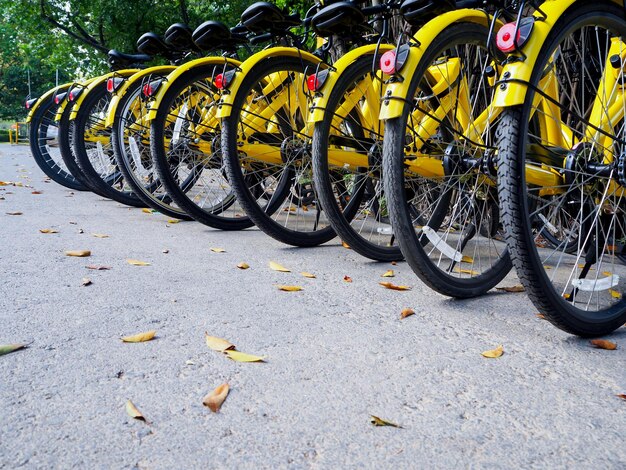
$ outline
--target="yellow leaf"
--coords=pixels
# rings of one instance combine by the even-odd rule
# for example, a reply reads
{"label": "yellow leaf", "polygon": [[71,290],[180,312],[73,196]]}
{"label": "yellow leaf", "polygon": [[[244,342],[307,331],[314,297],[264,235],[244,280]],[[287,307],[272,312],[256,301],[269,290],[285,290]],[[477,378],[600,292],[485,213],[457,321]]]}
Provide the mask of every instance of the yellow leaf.
{"label": "yellow leaf", "polygon": [[379,282],[380,285],[386,288],[391,290],[402,291],[406,291],[411,290],[411,287],[402,285],[396,285],[389,282]]}
{"label": "yellow leaf", "polygon": [[457,266],[454,270],[454,272],[462,274],[466,274],[474,276],[476,276],[480,274],[479,272],[469,269],[465,269],[458,267]]}
{"label": "yellow leaf", "polygon": [[208,347],[213,350],[221,352],[224,352],[228,350],[233,350],[236,348],[233,344],[226,340],[218,337],[214,337],[209,335],[205,331],[205,340]]}
{"label": "yellow leaf", "polygon": [[395,274],[393,270],[387,270],[381,277],[387,278],[394,277],[395,277]]}
{"label": "yellow leaf", "polygon": [[229,358],[237,362],[264,362],[264,357],[248,354],[233,350],[226,350],[225,353]]}
{"label": "yellow leaf", "polygon": [[461,262],[466,263],[473,263],[474,261],[474,259],[472,257],[463,255],[462,258]]}
{"label": "yellow leaf", "polygon": [[249,269],[250,266],[246,263],[244,262],[242,262],[237,265],[238,268],[243,270],[248,269]]}
{"label": "yellow leaf", "polygon": [[121,338],[123,342],[131,343],[146,342],[152,340],[156,334],[156,330],[151,330],[146,332],[135,334],[136,335],[126,336]]}
{"label": "yellow leaf", "polygon": [[398,428],[402,428],[403,427],[399,425],[382,419],[376,416],[372,415],[371,414],[371,418],[370,423],[377,427],[386,426]]}
{"label": "yellow leaf", "polygon": [[142,212],[150,214],[154,213],[152,209],[144,208],[143,207]]}
{"label": "yellow leaf", "polygon": [[151,263],[134,259],[126,259],[127,263],[136,266],[150,266],[151,264]]}
{"label": "yellow leaf", "polygon": [[609,350],[613,350],[617,349],[617,344],[607,340],[597,339],[595,340],[591,340],[590,342],[595,348]]}
{"label": "yellow leaf", "polygon": [[67,256],[74,257],[88,257],[91,255],[91,251],[87,250],[71,250],[69,251],[65,251],[65,255]]}
{"label": "yellow leaf", "polygon": [[313,274],[308,272],[301,272],[301,275],[306,278],[315,278],[317,277]]}
{"label": "yellow leaf", "polygon": [[502,291],[513,293],[525,292],[525,288],[521,285],[514,285],[516,286],[504,287],[498,287],[495,289]]}
{"label": "yellow leaf", "polygon": [[92,233],[92,236],[98,238],[109,238],[109,235],[105,234],[96,233]]}
{"label": "yellow leaf", "polygon": [[415,312],[413,309],[409,308],[406,308],[401,311],[401,316],[400,314],[401,319],[403,319],[415,314]]}
{"label": "yellow leaf", "polygon": [[127,400],[126,405],[126,411],[128,415],[132,418],[143,421],[145,422],[146,420],[144,416],[142,414],[132,402],[131,400]]}
{"label": "yellow leaf", "polygon": [[17,344],[0,345],[0,356],[8,354],[25,348],[28,346],[28,343],[19,343]]}
{"label": "yellow leaf", "polygon": [[180,222],[180,220],[178,219],[169,219],[168,218],[167,223],[172,224],[176,224]]}
{"label": "yellow leaf", "polygon": [[609,292],[613,298],[620,299],[622,296],[623,295],[619,292],[613,289],[609,289]]}
{"label": "yellow leaf", "polygon": [[269,261],[269,266],[272,270],[280,272],[291,272],[290,270],[279,264],[273,261]]}
{"label": "yellow leaf", "polygon": [[226,382],[218,387],[210,393],[205,396],[203,400],[203,405],[207,406],[211,411],[215,412],[219,411],[229,392],[229,386]]}
{"label": "yellow leaf", "polygon": [[503,346],[499,345],[496,349],[485,351],[481,353],[483,357],[490,358],[498,358],[502,356],[504,352],[503,350]]}
{"label": "yellow leaf", "polygon": [[226,251],[225,249],[221,248],[210,248],[210,251],[217,253],[225,253]]}
{"label": "yellow leaf", "polygon": [[279,290],[289,292],[294,292],[303,290],[304,289],[300,286],[290,285],[282,285],[278,286],[278,288]]}
{"label": "yellow leaf", "polygon": [[58,230],[50,228],[45,228],[47,229],[40,229],[39,231],[40,233],[49,234],[53,234],[58,233]]}
{"label": "yellow leaf", "polygon": [[342,246],[347,249],[351,249],[351,248],[347,243],[342,241]]}

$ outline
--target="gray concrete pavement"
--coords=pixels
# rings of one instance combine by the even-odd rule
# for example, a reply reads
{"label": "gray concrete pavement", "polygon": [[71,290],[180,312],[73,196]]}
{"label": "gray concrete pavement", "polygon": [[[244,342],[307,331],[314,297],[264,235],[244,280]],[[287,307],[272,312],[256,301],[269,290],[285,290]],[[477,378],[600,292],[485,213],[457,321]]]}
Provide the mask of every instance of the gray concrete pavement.
{"label": "gray concrete pavement", "polygon": [[[89,193],[73,193],[45,179],[25,148],[0,145],[0,181],[20,181],[31,187],[0,186],[0,274],[0,344],[33,341],[28,349],[0,357],[0,468],[393,468],[626,468],[626,403],[615,396],[626,391],[626,327],[607,338],[620,344],[616,351],[593,350],[587,341],[564,334],[539,318],[525,294],[495,293],[468,302],[445,299],[421,285],[404,262],[395,266],[395,283],[413,286],[410,292],[389,291],[377,285],[389,264],[371,263],[335,242],[317,249],[295,249],[283,246],[254,229],[238,233],[223,233],[195,223],[168,224],[166,217],[120,206]],[[231,340],[241,351],[267,356],[265,364],[238,364],[205,347],[204,332]],[[204,395],[225,381],[232,390],[218,415],[202,405]],[[156,328],[158,339],[143,344],[122,344],[120,336]],[[123,407],[130,398],[149,420],[148,424],[128,418]],[[368,420],[372,414],[402,425],[403,429],[373,427]],[[505,354],[499,359],[484,359],[479,353],[503,343]],[[62,253],[69,249],[93,251],[90,258],[69,258]],[[270,259],[292,269],[292,273],[273,272],[267,266]],[[279,292],[276,284],[301,284],[302,292]],[[126,264],[127,257],[148,261],[152,266],[138,267]],[[412,307],[417,314],[402,321],[398,316],[403,308]],[[108,271],[87,271],[86,265],[111,265]],[[41,228],[56,228],[59,234],[40,234]],[[316,273],[317,279],[304,279],[299,271]],[[247,271],[235,268],[242,260],[252,266]],[[81,278],[89,277],[94,284],[82,287]],[[226,253],[211,253],[210,247],[224,248]],[[91,233],[109,234],[109,238],[94,238]],[[503,285],[518,284],[513,275]]]}

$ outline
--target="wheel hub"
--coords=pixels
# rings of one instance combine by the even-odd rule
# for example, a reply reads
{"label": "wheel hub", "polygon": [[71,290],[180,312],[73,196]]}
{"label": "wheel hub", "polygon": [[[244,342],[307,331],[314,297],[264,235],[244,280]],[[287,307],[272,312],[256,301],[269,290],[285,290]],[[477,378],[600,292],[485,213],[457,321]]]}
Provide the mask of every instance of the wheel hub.
{"label": "wheel hub", "polygon": [[301,167],[311,161],[311,146],[301,138],[291,136],[285,139],[281,145],[281,158],[285,164],[296,167]]}

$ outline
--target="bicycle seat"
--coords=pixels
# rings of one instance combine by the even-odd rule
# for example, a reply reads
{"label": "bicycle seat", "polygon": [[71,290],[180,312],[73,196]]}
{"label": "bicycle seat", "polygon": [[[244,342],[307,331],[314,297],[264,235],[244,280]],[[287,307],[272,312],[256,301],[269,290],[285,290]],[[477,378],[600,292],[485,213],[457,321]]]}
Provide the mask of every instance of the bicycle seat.
{"label": "bicycle seat", "polygon": [[120,52],[116,50],[110,50],[108,53],[108,57],[107,61],[111,68],[116,69],[129,68],[133,68],[140,65],[150,61],[153,58],[149,55],[145,54],[125,54]]}
{"label": "bicycle seat", "polygon": [[356,30],[361,29],[367,24],[367,19],[363,12],[354,3],[343,1],[341,2],[333,3],[323,8],[311,18],[311,26],[313,30],[318,36],[325,37],[329,37],[333,35],[344,35],[354,33]]}
{"label": "bicycle seat", "polygon": [[407,22],[413,25],[418,24],[422,24],[439,15],[451,10],[457,8],[456,2],[453,0],[405,0],[400,7],[400,12],[401,14]]}
{"label": "bicycle seat", "polygon": [[192,30],[188,25],[181,23],[175,23],[168,28],[164,34],[164,39],[166,44],[175,49],[182,51],[196,50],[194,42],[192,38]]}
{"label": "bicycle seat", "polygon": [[144,34],[138,39],[137,44],[137,49],[140,53],[152,56],[161,55],[166,55],[169,51],[169,47],[163,40],[160,36],[152,32],[149,32]]}
{"label": "bicycle seat", "polygon": [[301,24],[301,20],[297,14],[290,15],[286,15],[276,6],[267,2],[259,1],[249,6],[241,15],[241,24],[254,33],[259,33],[273,31],[285,31],[290,28]]}

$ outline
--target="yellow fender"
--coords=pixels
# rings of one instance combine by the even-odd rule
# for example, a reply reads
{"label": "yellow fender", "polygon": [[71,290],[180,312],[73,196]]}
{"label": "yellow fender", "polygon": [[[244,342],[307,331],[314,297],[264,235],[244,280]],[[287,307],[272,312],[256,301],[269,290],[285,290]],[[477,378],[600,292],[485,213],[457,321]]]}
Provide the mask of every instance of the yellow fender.
{"label": "yellow fender", "polygon": [[105,82],[108,78],[118,76],[126,77],[131,76],[138,72],[138,69],[128,69],[113,72],[100,76],[90,80],[85,90],[81,93],[76,102],[74,102],[71,113],[70,112],[69,120],[74,120],[77,116],[84,101],[89,93],[95,88],[99,85]]}
{"label": "yellow fender", "polygon": [[484,11],[473,9],[461,9],[448,12],[433,19],[425,25],[415,34],[414,38],[420,45],[411,48],[405,64],[400,73],[402,80],[388,85],[387,90],[387,98],[383,102],[379,116],[381,120],[397,118],[401,116],[404,106],[404,102],[407,98],[410,81],[422,57],[433,41],[441,32],[455,23],[464,22],[470,22],[489,26],[489,20]]}
{"label": "yellow fender", "polygon": [[217,56],[197,59],[186,63],[176,68],[165,78],[164,82],[159,89],[154,99],[149,102],[148,107],[147,121],[155,120],[157,112],[162,101],[170,86],[182,75],[199,66],[214,65],[230,65],[237,67],[242,63],[235,59]]}
{"label": "yellow fender", "polygon": [[376,44],[362,46],[350,51],[333,64],[333,68],[329,73],[322,89],[322,93],[316,97],[313,104],[310,109],[311,113],[307,121],[311,123],[323,121],[329,97],[333,89],[340,77],[342,73],[361,57],[365,55],[373,55],[377,49],[380,55],[395,48],[395,45],[385,44],[381,44],[378,48]]}
{"label": "yellow fender", "polygon": [[27,123],[31,122],[32,118],[34,114],[38,108],[45,100],[49,99],[53,99],[55,95],[59,92],[69,88],[73,83],[65,83],[67,84],[60,85],[48,91],[44,94],[35,102],[34,106],[30,109],[27,117],[25,121]]}
{"label": "yellow fender", "polygon": [[114,121],[117,108],[121,99],[125,94],[131,85],[141,80],[145,77],[154,74],[164,75],[171,72],[178,67],[170,65],[168,66],[156,66],[141,70],[133,75],[125,81],[119,89],[113,95],[107,111],[107,116],[105,122],[105,127],[108,128],[112,127]]}
{"label": "yellow fender", "polygon": [[229,117],[232,109],[234,98],[243,81],[252,68],[267,58],[279,56],[284,57],[296,57],[305,59],[313,63],[322,63],[320,58],[308,52],[296,48],[286,47],[274,47],[259,52],[253,55],[246,60],[239,66],[239,70],[235,75],[231,84],[228,88],[227,93],[223,93],[218,105],[217,117],[221,119]]}
{"label": "yellow fender", "polygon": [[[70,104],[66,96],[66,99],[61,102],[57,108],[54,120],[56,122],[60,121],[66,107]],[[94,80],[99,77],[94,77],[80,83],[76,82],[71,83],[67,90],[65,90],[69,92],[73,86],[77,86],[86,87]]]}

